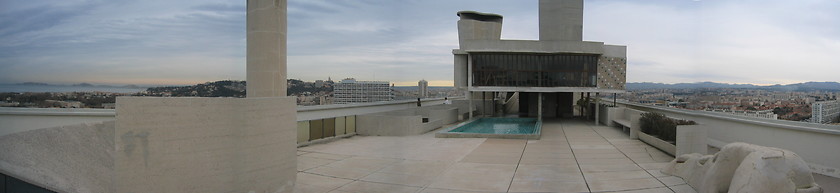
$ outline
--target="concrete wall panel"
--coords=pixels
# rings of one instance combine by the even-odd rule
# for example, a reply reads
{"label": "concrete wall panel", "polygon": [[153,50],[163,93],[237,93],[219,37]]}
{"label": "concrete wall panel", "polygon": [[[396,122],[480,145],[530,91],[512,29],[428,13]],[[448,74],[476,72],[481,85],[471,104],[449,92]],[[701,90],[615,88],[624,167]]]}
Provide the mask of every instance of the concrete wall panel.
{"label": "concrete wall panel", "polygon": [[324,120],[312,120],[308,122],[310,122],[309,138],[311,142],[311,140],[320,139],[324,137],[324,131],[323,126]]}
{"label": "concrete wall panel", "polygon": [[162,98],[140,97],[118,97],[117,102],[115,177],[118,192],[289,192],[293,189],[296,173],[296,147],[297,129],[294,98],[287,97],[267,98]]}
{"label": "concrete wall panel", "polygon": [[324,119],[324,125],[323,123],[324,131],[324,137],[331,137],[336,136],[336,123],[335,118],[327,118],[329,119]]}
{"label": "concrete wall panel", "polygon": [[347,133],[356,133],[357,127],[356,118],[355,114],[354,116],[347,116],[346,120],[347,122]]}
{"label": "concrete wall panel", "polygon": [[69,125],[57,127],[40,129],[0,136],[0,172],[36,185],[58,192],[115,192],[116,188],[113,184],[114,180],[114,121]]}
{"label": "concrete wall panel", "polygon": [[309,126],[309,121],[298,121],[297,124],[297,133],[298,131],[297,138],[297,142],[300,143],[309,141],[309,130],[310,124]]}
{"label": "concrete wall panel", "polygon": [[336,136],[338,136],[346,134],[346,117],[336,117],[335,120],[335,132]]}

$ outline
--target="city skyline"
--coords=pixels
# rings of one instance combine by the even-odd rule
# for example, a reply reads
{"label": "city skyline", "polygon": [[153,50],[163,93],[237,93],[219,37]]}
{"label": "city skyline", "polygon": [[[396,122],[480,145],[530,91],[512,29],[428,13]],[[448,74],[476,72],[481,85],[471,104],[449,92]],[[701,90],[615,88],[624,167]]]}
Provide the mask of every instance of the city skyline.
{"label": "city skyline", "polygon": [[[0,33],[0,83],[41,82],[52,83],[134,84],[161,85],[192,84],[227,79],[244,80],[244,1],[212,1],[180,2],[158,1],[126,2],[115,1],[97,2],[62,1],[52,2],[20,2],[0,1],[0,20],[6,26]],[[669,83],[710,81],[727,83],[786,84],[813,81],[840,82],[840,78],[832,73],[840,59],[832,56],[840,52],[840,30],[830,27],[840,23],[840,14],[831,9],[840,7],[840,2],[822,1],[748,1],[730,2],[708,1],[661,1],[629,2],[605,0],[586,2],[584,20],[584,40],[595,40],[628,45],[628,82],[656,82]],[[387,80],[399,86],[416,85],[416,80],[427,79],[430,86],[452,86],[451,49],[457,46],[456,11],[472,10],[502,14],[506,22],[501,34],[504,39],[538,39],[536,3],[531,1],[484,1],[477,5],[470,1],[366,2],[289,1],[288,78],[312,81],[332,77],[336,79],[352,77],[362,80]]]}

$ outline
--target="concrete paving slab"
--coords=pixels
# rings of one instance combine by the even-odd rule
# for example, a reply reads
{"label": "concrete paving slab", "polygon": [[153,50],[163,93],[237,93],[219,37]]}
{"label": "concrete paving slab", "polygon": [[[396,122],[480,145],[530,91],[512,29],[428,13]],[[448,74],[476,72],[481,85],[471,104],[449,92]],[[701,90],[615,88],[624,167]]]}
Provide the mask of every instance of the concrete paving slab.
{"label": "concrete paving slab", "polygon": [[356,181],[341,187],[336,191],[343,192],[366,193],[412,193],[417,192],[421,190],[421,188],[415,187],[406,186],[389,184],[377,183],[360,181]]}
{"label": "concrete paving slab", "polygon": [[581,182],[554,181],[542,181],[540,180],[536,181],[526,180],[522,181],[518,180],[514,180],[510,188],[509,192],[549,192],[562,193],[569,192],[567,193],[589,192],[585,182]]}
{"label": "concrete paving slab", "polygon": [[676,193],[697,193],[697,191],[695,190],[690,186],[686,184],[682,185],[672,186],[668,187]]}
{"label": "concrete paving slab", "polygon": [[664,184],[668,186],[673,186],[678,185],[687,184],[682,178],[674,176],[665,176],[661,177],[657,177],[658,180]]}
{"label": "concrete paving slab", "polygon": [[[649,192],[694,191],[690,187],[670,176],[661,173],[657,169],[674,158],[637,140],[631,140],[617,128],[595,127],[588,123],[572,120],[544,121],[543,137],[539,140],[436,138],[431,134],[398,137],[360,136],[300,148],[299,160],[309,162],[309,164],[299,164],[299,170],[304,169],[309,177],[302,177],[303,182],[310,181],[328,183],[323,186],[304,184],[295,191],[302,192],[402,192],[439,192],[443,193],[478,192],[591,192],[611,191],[616,192]],[[333,180],[305,180],[315,176]]]}
{"label": "concrete paving slab", "polygon": [[635,171],[628,171],[606,172],[593,172],[583,173],[587,181],[606,181],[611,180],[634,179],[641,179],[654,178],[646,171],[639,170]]}
{"label": "concrete paving slab", "polygon": [[645,179],[634,179],[616,180],[594,181],[588,181],[589,187],[592,192],[620,191],[634,190],[645,189],[649,189],[661,187],[665,187],[666,186],[654,178],[647,178]]}

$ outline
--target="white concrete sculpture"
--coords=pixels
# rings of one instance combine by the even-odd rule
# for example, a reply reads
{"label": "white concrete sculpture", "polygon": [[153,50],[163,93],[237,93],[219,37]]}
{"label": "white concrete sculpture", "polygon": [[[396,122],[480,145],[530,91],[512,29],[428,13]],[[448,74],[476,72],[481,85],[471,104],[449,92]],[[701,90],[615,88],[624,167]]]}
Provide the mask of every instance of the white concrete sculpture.
{"label": "white concrete sculpture", "polygon": [[721,151],[713,155],[689,154],[681,155],[667,165],[661,172],[681,177],[700,193],[737,192],[774,192],[807,193],[820,193],[824,191],[814,180],[811,171],[805,161],[796,154],[787,150],[742,143],[732,143],[723,147]]}

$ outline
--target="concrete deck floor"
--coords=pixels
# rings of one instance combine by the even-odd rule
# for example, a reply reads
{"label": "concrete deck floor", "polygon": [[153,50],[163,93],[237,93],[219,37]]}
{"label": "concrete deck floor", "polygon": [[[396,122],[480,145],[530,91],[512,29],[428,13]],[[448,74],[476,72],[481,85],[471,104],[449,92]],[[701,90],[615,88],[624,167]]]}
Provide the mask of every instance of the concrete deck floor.
{"label": "concrete deck floor", "polygon": [[299,148],[297,192],[601,192],[695,192],[681,178],[661,174],[658,170],[674,158],[638,140],[632,140],[618,129],[574,120],[549,120],[544,122],[541,140],[484,139],[476,138],[434,138],[433,132],[422,135],[401,137],[361,136]]}
{"label": "concrete deck floor", "polygon": [[299,148],[298,153],[298,174],[296,192],[420,192],[424,193],[487,192],[678,192],[696,192],[680,178],[663,174],[657,171],[674,158],[640,141],[631,139],[618,128],[595,126],[589,122],[574,120],[545,120],[540,140],[489,139],[477,138],[434,138],[434,132],[414,136],[396,137],[374,136],[360,136]]}

